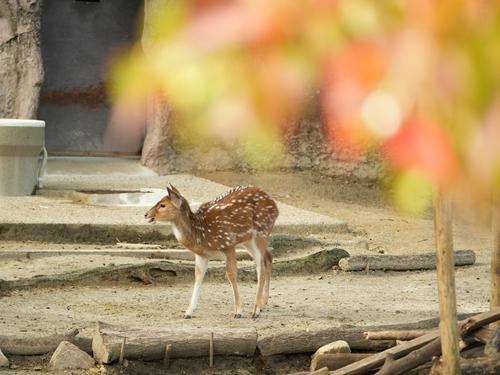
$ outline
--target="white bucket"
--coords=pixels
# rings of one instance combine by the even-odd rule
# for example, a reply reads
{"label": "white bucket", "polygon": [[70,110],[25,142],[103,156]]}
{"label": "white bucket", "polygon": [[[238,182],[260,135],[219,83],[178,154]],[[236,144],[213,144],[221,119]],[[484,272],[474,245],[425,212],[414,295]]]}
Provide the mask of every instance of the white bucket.
{"label": "white bucket", "polygon": [[16,196],[31,195],[39,184],[40,178],[43,175],[47,158],[47,153],[44,146],[45,130],[45,122],[37,120],[11,119],[0,119],[0,196]]}

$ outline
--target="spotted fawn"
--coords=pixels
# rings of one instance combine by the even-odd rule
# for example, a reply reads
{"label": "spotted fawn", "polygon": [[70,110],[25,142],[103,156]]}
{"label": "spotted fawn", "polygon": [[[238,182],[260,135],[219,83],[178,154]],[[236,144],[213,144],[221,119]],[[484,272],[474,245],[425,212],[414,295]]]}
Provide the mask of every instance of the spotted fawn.
{"label": "spotted fawn", "polygon": [[171,185],[167,189],[167,195],[146,212],[145,217],[151,223],[156,221],[171,223],[173,232],[177,240],[184,246],[195,254],[195,281],[191,300],[184,317],[190,319],[198,303],[201,285],[207,269],[208,260],[219,252],[224,253],[226,260],[226,273],[232,287],[234,304],[234,318],[241,318],[241,305],[237,285],[237,264],[235,247],[241,243],[253,258],[256,264],[257,274],[257,292],[252,314],[253,320],[259,316],[262,308],[268,301],[272,261],[272,256],[268,248],[268,239],[279,213],[276,203],[268,194],[256,187],[236,187],[201,205],[196,212],[192,211],[187,201],[176,188]]}

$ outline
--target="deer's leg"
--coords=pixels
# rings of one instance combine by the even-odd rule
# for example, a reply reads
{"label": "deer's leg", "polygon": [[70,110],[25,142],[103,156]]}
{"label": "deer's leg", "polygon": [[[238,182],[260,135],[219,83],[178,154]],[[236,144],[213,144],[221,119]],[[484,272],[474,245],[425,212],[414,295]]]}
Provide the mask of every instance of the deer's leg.
{"label": "deer's leg", "polygon": [[232,288],[233,293],[234,309],[234,318],[241,318],[241,306],[239,294],[237,284],[237,266],[236,253],[234,249],[232,249],[225,252],[226,258],[226,272],[227,276]]}
{"label": "deer's leg", "polygon": [[193,313],[197,306],[199,300],[201,285],[207,269],[208,262],[208,258],[205,258],[195,254],[195,281],[192,294],[191,300],[188,308],[185,313],[184,318],[188,319],[191,318]]}
{"label": "deer's leg", "polygon": [[247,249],[253,257],[256,264],[257,274],[257,292],[255,302],[252,313],[252,319],[256,319],[260,314],[261,308],[263,305],[263,297],[265,275],[264,274],[265,266],[261,251],[259,249],[255,238],[253,238],[245,244]]}
{"label": "deer's leg", "polygon": [[258,248],[262,257],[263,269],[262,275],[265,277],[264,282],[262,300],[262,306],[265,306],[267,303],[269,298],[270,282],[272,267],[272,255],[268,248],[268,242],[267,238],[261,237],[257,237],[255,240]]}
{"label": "deer's leg", "polygon": [[261,272],[261,255],[256,246],[256,245],[253,238],[247,242],[243,244],[254,260],[256,265],[256,269],[257,281],[259,281]]}

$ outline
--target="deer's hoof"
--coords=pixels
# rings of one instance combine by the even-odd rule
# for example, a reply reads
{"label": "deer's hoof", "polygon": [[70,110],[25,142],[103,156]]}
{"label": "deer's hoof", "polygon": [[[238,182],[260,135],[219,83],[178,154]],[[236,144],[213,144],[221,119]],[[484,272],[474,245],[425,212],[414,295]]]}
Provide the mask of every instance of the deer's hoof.
{"label": "deer's hoof", "polygon": [[236,313],[234,316],[234,318],[238,319],[242,317],[241,313]]}
{"label": "deer's hoof", "polygon": [[192,315],[188,314],[184,314],[183,318],[186,319],[191,319],[192,317]]}
{"label": "deer's hoof", "polygon": [[260,313],[253,313],[251,317],[252,320],[255,320],[259,317]]}

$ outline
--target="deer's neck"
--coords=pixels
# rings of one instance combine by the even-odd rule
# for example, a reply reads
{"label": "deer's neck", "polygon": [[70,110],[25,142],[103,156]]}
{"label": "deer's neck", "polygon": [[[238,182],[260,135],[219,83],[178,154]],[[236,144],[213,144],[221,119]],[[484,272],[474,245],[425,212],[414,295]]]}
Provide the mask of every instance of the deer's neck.
{"label": "deer's neck", "polygon": [[194,251],[194,248],[198,247],[201,243],[201,232],[200,234],[201,223],[198,223],[198,218],[190,210],[185,212],[181,212],[179,216],[171,222],[172,226],[173,233],[177,240],[183,245],[189,249]]}

